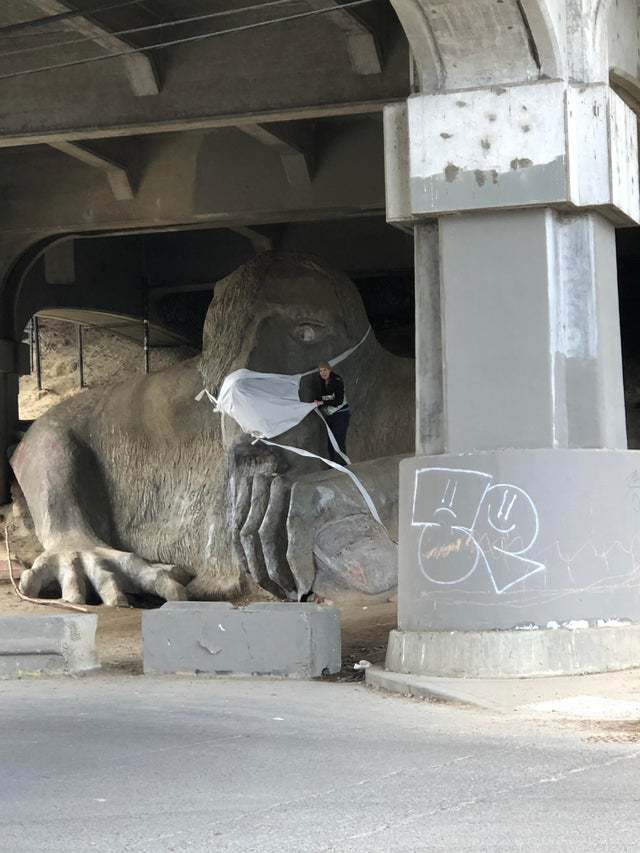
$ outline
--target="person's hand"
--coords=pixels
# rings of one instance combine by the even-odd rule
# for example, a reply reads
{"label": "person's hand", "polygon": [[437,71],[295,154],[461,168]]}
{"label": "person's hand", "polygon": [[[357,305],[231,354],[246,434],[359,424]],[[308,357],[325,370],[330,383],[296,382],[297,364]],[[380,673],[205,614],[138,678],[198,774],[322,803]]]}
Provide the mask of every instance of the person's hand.
{"label": "person's hand", "polygon": [[323,405],[323,401],[319,400],[315,400],[314,403],[316,407],[320,407]]}

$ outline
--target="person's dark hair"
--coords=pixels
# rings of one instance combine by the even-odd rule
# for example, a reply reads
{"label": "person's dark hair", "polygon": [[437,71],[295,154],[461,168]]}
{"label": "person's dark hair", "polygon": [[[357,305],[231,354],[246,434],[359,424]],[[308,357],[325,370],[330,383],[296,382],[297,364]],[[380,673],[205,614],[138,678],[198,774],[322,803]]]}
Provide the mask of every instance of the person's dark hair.
{"label": "person's dark hair", "polygon": [[318,370],[325,369],[326,369],[331,371],[331,366],[328,362],[324,361],[321,361],[318,366]]}

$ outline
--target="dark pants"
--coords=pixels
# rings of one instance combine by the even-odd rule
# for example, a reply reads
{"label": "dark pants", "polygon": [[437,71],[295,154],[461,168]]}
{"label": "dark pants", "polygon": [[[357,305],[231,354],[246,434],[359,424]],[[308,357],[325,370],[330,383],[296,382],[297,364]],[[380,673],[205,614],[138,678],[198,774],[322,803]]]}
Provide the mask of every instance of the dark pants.
{"label": "dark pants", "polygon": [[[340,450],[347,456],[346,443],[346,438],[350,420],[350,411],[341,411],[331,415],[327,415],[325,418],[328,425],[335,438]],[[346,464],[344,459],[337,454],[329,440],[328,443],[328,459],[342,464]]]}

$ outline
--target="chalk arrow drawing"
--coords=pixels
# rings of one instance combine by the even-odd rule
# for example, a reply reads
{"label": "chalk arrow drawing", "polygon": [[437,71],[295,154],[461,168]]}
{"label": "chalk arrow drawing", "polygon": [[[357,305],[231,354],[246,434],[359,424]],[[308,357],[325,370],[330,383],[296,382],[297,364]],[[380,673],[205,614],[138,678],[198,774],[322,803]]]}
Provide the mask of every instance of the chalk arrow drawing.
{"label": "chalk arrow drawing", "polygon": [[528,578],[545,570],[545,565],[526,556],[535,543],[539,533],[539,518],[536,506],[526,491],[515,485],[502,483],[494,484],[492,475],[475,470],[435,467],[418,470],[415,474],[412,525],[422,527],[418,543],[418,561],[422,573],[427,580],[437,585],[452,586],[462,583],[484,567],[493,593],[502,594]]}

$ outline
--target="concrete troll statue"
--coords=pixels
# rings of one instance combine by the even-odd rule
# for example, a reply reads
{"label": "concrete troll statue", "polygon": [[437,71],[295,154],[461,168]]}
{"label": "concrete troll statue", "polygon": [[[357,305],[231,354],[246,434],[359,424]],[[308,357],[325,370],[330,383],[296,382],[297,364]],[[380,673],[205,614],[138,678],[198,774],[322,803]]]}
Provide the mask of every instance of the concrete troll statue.
{"label": "concrete troll statue", "polygon": [[[398,455],[412,452],[414,437],[413,362],[385,352],[371,333],[361,298],[351,280],[305,256],[270,253],[258,256],[217,284],[204,326],[202,355],[151,375],[87,391],[55,406],[33,424],[10,460],[45,551],[22,573],[21,588],[34,597],[58,585],[65,600],[80,603],[96,595],[107,605],[127,605],[131,596],[155,595],[168,600],[233,598],[262,588],[281,598],[300,599],[312,592],[331,597],[350,594],[378,595],[395,587],[397,580]],[[375,502],[382,524],[375,521],[350,477],[315,460],[257,442],[231,418],[194,399],[203,387],[215,394],[230,373],[240,368],[267,373],[292,374],[312,370],[320,360],[342,353],[362,342],[339,366],[353,411],[348,448],[354,471]],[[275,441],[326,456],[327,436],[322,419],[311,414]]]}

